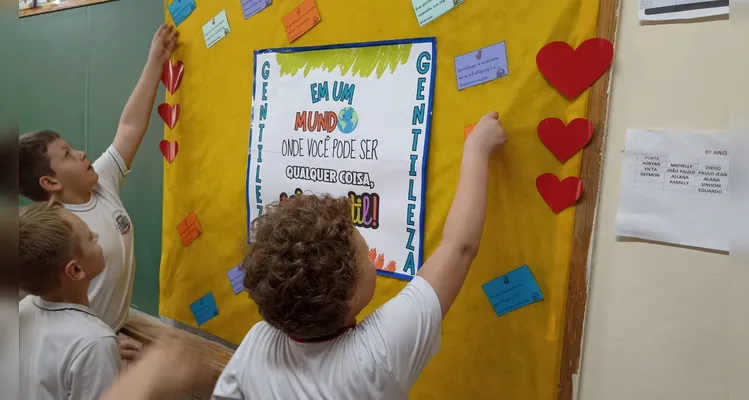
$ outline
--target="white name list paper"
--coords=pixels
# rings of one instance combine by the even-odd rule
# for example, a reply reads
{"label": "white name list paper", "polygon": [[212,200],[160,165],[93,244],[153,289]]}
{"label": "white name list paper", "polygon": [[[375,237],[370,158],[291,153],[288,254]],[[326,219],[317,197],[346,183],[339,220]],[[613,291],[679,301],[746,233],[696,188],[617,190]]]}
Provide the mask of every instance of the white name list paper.
{"label": "white name list paper", "polygon": [[729,183],[729,134],[694,132],[628,130],[627,135],[616,231],[618,236],[630,237],[722,251],[728,251],[729,245]]}

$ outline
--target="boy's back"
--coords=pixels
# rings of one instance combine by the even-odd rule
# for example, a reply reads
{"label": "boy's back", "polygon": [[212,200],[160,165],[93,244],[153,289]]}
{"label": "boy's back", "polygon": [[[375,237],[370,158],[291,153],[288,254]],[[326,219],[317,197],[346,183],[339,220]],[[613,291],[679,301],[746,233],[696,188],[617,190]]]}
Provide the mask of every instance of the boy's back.
{"label": "boy's back", "polygon": [[296,341],[265,322],[257,323],[245,338],[220,378],[213,395],[217,399],[406,399],[411,387],[422,370],[439,349],[441,332],[442,312],[438,298],[429,283],[421,277],[416,277],[400,294],[378,309],[359,324],[326,341]]}
{"label": "boy's back", "polygon": [[97,399],[116,377],[119,366],[119,346],[114,332],[105,324],[87,307],[76,304],[49,302],[35,296],[28,296],[19,303],[20,341],[19,362],[20,360],[21,398],[38,400],[81,399]]}

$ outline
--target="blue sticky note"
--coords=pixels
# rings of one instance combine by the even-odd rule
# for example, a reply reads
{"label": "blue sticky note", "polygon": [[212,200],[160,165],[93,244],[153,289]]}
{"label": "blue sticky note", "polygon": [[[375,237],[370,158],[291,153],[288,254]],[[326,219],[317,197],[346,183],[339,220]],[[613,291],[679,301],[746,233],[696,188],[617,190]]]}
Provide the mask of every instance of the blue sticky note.
{"label": "blue sticky note", "polygon": [[196,7],[195,0],[175,0],[167,7],[174,22],[175,26],[179,26],[192,12]]}
{"label": "blue sticky note", "polygon": [[423,26],[456,7],[464,2],[466,0],[411,0],[417,19],[419,26]]}
{"label": "blue sticky note", "polygon": [[458,90],[462,90],[466,88],[482,84],[486,82],[509,75],[505,41],[485,47],[472,52],[455,57],[455,67],[457,80]]}
{"label": "blue sticky note", "polygon": [[214,317],[218,316],[219,312],[215,300],[213,293],[210,292],[190,305],[190,308],[195,318],[197,325],[200,326]]}
{"label": "blue sticky note", "polygon": [[543,296],[528,266],[526,265],[512,271],[482,285],[482,287],[497,315],[501,316],[517,309],[539,301],[543,300]]}
{"label": "blue sticky note", "polygon": [[258,13],[272,4],[272,0],[240,0],[243,10],[244,18],[247,19],[254,15]]}
{"label": "blue sticky note", "polygon": [[244,290],[243,281],[245,274],[240,265],[237,265],[228,271],[227,275],[232,287],[233,291],[235,295],[243,291]]}

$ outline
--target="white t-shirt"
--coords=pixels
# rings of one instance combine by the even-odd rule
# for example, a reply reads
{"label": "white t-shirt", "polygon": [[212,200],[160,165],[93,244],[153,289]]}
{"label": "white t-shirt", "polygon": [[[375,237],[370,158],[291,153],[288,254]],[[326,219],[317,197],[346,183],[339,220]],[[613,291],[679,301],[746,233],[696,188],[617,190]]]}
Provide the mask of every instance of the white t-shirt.
{"label": "white t-shirt", "polygon": [[94,315],[93,311],[87,307],[75,304],[47,302],[38,297],[29,295],[19,303],[19,328],[20,346],[19,355],[21,399],[48,400],[97,400],[113,382],[118,375],[120,362],[119,347],[116,336],[110,328]]}
{"label": "white t-shirt", "polygon": [[399,294],[366,318],[356,327],[329,341],[317,343],[299,343],[265,322],[258,323],[250,330],[222,373],[213,392],[213,399],[283,400],[302,399],[405,399],[420,373],[439,349],[441,337],[442,312],[437,296],[430,284],[421,277],[415,277]]}
{"label": "white t-shirt", "polygon": [[79,216],[89,227],[91,231],[99,234],[99,243],[103,250],[106,266],[103,272],[91,281],[89,289],[89,299],[91,307],[99,318],[114,330],[118,332],[124,323],[130,306],[135,269],[134,252],[134,239],[132,223],[119,196],[119,191],[125,177],[129,172],[125,162],[114,147],[110,146],[92,165],[99,176],[98,183],[94,186],[92,195],[88,203],[77,205],[65,204],[66,208]]}

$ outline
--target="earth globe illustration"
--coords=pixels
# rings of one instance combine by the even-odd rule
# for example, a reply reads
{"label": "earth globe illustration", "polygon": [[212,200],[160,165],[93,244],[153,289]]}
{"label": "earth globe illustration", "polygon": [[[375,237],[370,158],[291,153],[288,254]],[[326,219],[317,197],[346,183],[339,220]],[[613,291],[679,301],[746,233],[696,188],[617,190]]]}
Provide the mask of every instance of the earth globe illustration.
{"label": "earth globe illustration", "polygon": [[358,124],[359,119],[357,111],[352,107],[346,105],[338,114],[338,128],[341,132],[345,134],[349,134],[355,130]]}

